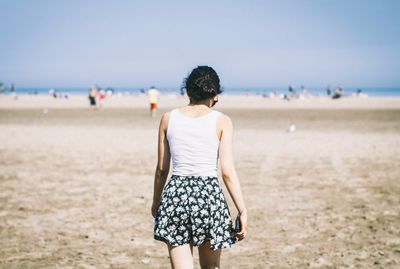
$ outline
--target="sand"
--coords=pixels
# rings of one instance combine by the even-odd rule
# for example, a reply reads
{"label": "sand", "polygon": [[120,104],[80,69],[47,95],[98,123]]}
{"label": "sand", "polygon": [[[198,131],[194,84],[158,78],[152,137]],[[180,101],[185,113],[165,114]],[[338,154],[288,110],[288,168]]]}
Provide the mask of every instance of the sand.
{"label": "sand", "polygon": [[[232,117],[235,128],[234,147],[236,164],[249,212],[249,235],[246,240],[223,252],[221,268],[400,268],[400,98],[381,98],[330,100],[320,99],[288,102],[252,97],[223,96],[216,108]],[[69,100],[55,100],[47,96],[20,96],[18,101],[6,96],[0,96],[0,268],[170,268],[166,246],[152,238],[153,220],[150,213],[156,153],[157,129],[161,113],[175,106],[184,105],[186,100],[164,95],[160,103],[162,109],[156,119],[149,118],[145,97],[114,98],[106,101],[104,110],[90,111],[86,109],[87,101],[85,97],[74,97]],[[287,134],[286,129],[292,122],[297,126],[296,132]],[[229,199],[232,215],[237,212]]]}

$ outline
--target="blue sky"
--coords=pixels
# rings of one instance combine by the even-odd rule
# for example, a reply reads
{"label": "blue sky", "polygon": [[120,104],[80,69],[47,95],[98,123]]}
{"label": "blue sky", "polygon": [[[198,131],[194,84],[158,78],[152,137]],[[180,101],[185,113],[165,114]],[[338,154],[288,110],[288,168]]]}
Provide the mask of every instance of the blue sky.
{"label": "blue sky", "polygon": [[247,1],[106,1],[72,0],[58,1],[0,0],[0,81],[25,86],[87,86],[96,83],[106,86],[140,86],[179,87],[183,79],[192,68],[198,65],[211,65],[217,70],[225,87],[254,87],[285,86],[290,83],[312,86],[324,86],[329,83],[333,85],[372,87],[377,86],[400,86],[400,1],[339,0]]}

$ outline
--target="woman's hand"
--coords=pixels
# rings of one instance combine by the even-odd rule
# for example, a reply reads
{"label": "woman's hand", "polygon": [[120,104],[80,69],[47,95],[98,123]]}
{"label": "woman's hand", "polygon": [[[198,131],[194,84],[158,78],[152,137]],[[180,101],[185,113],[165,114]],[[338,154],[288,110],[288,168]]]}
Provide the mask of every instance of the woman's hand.
{"label": "woman's hand", "polygon": [[240,241],[247,237],[248,227],[247,211],[246,209],[244,210],[239,215],[241,226],[241,231],[240,231],[234,234],[238,239]]}

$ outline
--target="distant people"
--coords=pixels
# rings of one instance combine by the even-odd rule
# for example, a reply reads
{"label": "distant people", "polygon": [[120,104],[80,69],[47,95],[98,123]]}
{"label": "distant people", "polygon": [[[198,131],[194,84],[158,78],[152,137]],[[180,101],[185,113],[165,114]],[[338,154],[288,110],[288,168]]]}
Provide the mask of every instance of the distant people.
{"label": "distant people", "polygon": [[301,87],[300,94],[300,96],[298,96],[302,99],[304,99],[310,97],[306,88],[303,84]]}
{"label": "distant people", "polygon": [[296,98],[297,98],[297,94],[295,90],[293,85],[289,85],[288,91],[289,91],[288,97],[289,99]]}
{"label": "distant people", "polygon": [[262,96],[264,98],[270,97],[268,96],[270,95],[266,93],[268,92],[264,90]]}
{"label": "distant people", "polygon": [[106,97],[106,93],[104,89],[100,88],[98,92],[97,91],[97,95],[99,102],[99,108],[102,109],[103,107],[104,101]]}
{"label": "distant people", "polygon": [[265,97],[267,97],[271,99],[276,99],[280,98],[279,94],[275,91],[271,91],[273,92],[269,92],[268,94],[265,92],[264,91],[263,97],[267,98]]}
{"label": "distant people", "polygon": [[15,100],[19,99],[18,98],[18,94],[17,96],[15,84],[11,84],[10,90],[12,98]]}
{"label": "distant people", "polygon": [[326,89],[326,94],[327,96],[331,96],[331,88],[329,84]]}
{"label": "distant people", "polygon": [[107,88],[106,95],[109,97],[113,96],[113,94],[114,90],[110,88],[108,90]]}
{"label": "distant people", "polygon": [[90,105],[90,109],[94,110],[97,109],[96,99],[97,93],[97,88],[94,86],[93,85],[89,91],[89,93],[88,97]]}
{"label": "distant people", "polygon": [[283,97],[284,100],[289,101],[290,101],[290,99],[288,95],[289,94],[284,94]]}
{"label": "distant people", "polygon": [[295,91],[293,85],[289,85],[288,91],[290,92],[288,93],[295,93]]}
{"label": "distant people", "polygon": [[1,81],[0,83],[0,94],[2,94],[6,91],[6,87]]}
{"label": "distant people", "polygon": [[52,87],[51,89],[49,89],[48,93],[50,93],[48,94],[54,98],[57,98],[57,96],[56,92]]}
{"label": "distant people", "polygon": [[335,91],[335,93],[332,97],[332,99],[338,99],[342,97],[344,93],[344,89],[341,87],[337,87]]}
{"label": "distant people", "polygon": [[356,97],[363,98],[368,97],[368,95],[362,92],[362,89],[357,89],[356,93],[354,93],[353,92],[352,97]]}
{"label": "distant people", "polygon": [[154,117],[156,116],[156,112],[158,108],[158,104],[159,92],[153,85],[148,91],[148,95],[150,106],[150,113],[152,117]]}

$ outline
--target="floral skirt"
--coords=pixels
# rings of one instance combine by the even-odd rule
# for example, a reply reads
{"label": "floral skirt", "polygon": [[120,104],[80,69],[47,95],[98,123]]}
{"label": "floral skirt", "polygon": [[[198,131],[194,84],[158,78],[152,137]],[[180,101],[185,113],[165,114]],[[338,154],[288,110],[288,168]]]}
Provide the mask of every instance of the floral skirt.
{"label": "floral skirt", "polygon": [[197,247],[207,240],[210,240],[212,251],[230,246],[237,241],[233,230],[232,221],[228,207],[217,177],[212,177],[182,176],[172,175],[163,192],[160,204],[156,214],[154,230],[154,239],[166,242],[173,246],[178,246],[190,243]]}

